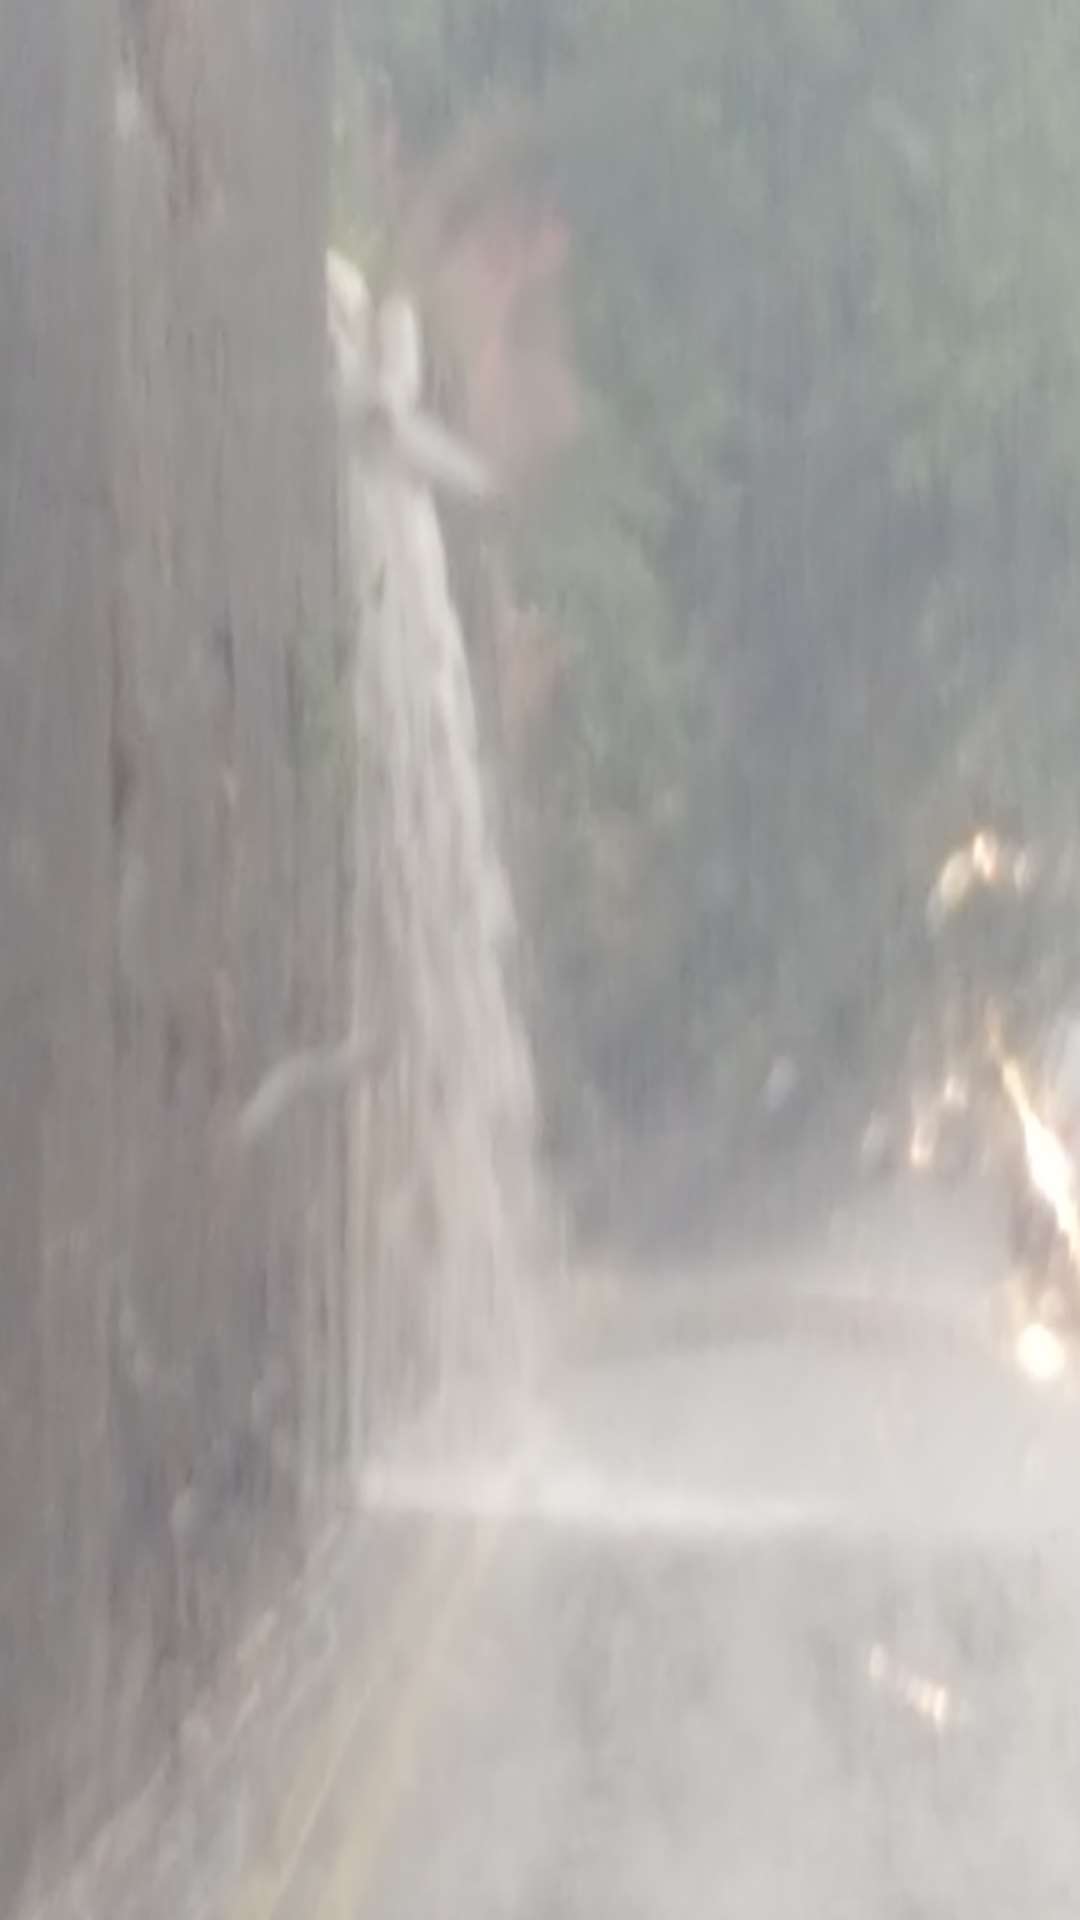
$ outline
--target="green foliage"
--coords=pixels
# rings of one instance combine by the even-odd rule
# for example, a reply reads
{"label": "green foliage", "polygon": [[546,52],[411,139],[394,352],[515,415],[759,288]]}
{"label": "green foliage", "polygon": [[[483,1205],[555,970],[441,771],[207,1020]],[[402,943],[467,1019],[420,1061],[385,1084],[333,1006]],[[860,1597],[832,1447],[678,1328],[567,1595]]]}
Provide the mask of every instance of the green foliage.
{"label": "green foliage", "polygon": [[[540,162],[575,236],[577,341],[591,399],[586,431],[517,540],[519,579],[565,637],[570,682],[536,748],[534,915],[554,1060],[619,1126],[642,1127],[673,1098],[713,1099],[726,1071],[741,1085],[740,1055],[791,1045],[828,1060],[842,1031],[866,1055],[917,978],[921,907],[941,854],[980,817],[1008,809],[1032,838],[1061,841],[1076,832],[1077,584],[1072,538],[1080,497],[1079,25],[1053,0],[911,0],[676,0],[661,9],[636,0],[416,0],[383,10],[352,0],[350,43],[361,70],[385,74],[411,149],[426,153],[501,97],[530,106]],[[613,815],[631,842],[632,906],[612,898],[600,853]]]}

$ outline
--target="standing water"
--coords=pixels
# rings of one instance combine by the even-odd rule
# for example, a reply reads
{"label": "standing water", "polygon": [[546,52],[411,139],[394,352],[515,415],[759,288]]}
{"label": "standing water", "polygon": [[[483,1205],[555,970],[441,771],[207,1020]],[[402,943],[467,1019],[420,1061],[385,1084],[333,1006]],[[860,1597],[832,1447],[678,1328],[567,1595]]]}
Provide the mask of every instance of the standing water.
{"label": "standing water", "polygon": [[510,984],[515,918],[485,790],[468,656],[452,596],[433,486],[480,495],[486,482],[477,464],[419,412],[422,382],[419,330],[413,309],[397,300],[376,311],[361,277],[335,254],[328,262],[330,328],[342,438],[342,543],[355,631],[355,705],[359,763],[357,1021],[389,1032],[384,1071],[357,1095],[354,1193],[359,1225],[356,1248],[358,1438],[366,1456],[433,1412],[442,1450],[449,1420],[473,1423],[516,1399],[533,1347],[529,1294],[537,1252],[536,1106],[531,1056]]}

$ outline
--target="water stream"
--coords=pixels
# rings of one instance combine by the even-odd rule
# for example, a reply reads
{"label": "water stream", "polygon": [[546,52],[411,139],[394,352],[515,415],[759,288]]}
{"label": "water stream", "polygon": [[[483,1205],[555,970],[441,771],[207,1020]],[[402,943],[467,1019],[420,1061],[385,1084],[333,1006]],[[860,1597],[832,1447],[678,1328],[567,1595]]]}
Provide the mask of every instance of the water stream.
{"label": "water stream", "polygon": [[536,1172],[536,1100],[530,1051],[511,984],[516,919],[486,790],[467,648],[452,597],[434,486],[476,494],[484,489],[479,467],[419,410],[422,372],[416,315],[400,301],[376,313],[360,277],[337,256],[329,262],[330,322],[342,439],[343,548],[356,627],[355,700],[359,769],[357,961],[358,1022],[371,1012],[392,1034],[385,1070],[358,1096],[354,1184],[362,1226],[358,1247],[357,1391],[363,1454],[434,1408],[442,1447],[448,1418],[515,1399],[535,1343],[531,1299],[541,1213]]}

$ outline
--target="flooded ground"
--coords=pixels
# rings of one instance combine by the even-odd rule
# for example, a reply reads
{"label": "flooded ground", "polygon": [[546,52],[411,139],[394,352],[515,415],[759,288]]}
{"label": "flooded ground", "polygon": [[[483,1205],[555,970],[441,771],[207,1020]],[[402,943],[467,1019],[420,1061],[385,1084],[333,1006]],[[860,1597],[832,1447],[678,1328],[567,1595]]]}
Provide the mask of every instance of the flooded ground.
{"label": "flooded ground", "polygon": [[320,1902],[286,1912],[369,1913],[405,1920],[446,1912],[532,1916],[856,1915],[1070,1913],[1076,1866],[1075,1773],[1068,1750],[1062,1676],[1076,1671],[1076,1555],[1055,1552],[1053,1571],[1040,1558],[972,1545],[930,1545],[764,1529],[753,1539],[643,1529],[636,1539],[515,1526],[481,1601],[441,1669],[439,1693],[389,1837],[372,1860],[361,1822]]}
{"label": "flooded ground", "polygon": [[[1080,1760],[1070,1733],[1071,1677],[1080,1672],[1080,1521],[1073,1496],[1080,1402],[1069,1383],[1036,1391],[995,1341],[978,1226],[913,1186],[841,1215],[819,1244],[717,1291],[687,1276],[651,1293],[609,1287],[605,1309],[583,1325],[510,1447],[463,1468],[419,1456],[370,1475],[368,1517],[329,1551],[250,1657],[248,1684],[191,1730],[186,1749],[102,1855],[95,1879],[50,1912],[258,1920],[529,1916],[856,1915],[1067,1914],[1078,1863],[1073,1816]],[[882,1284],[883,1234],[900,1269],[914,1263],[936,1237],[940,1262],[901,1293]],[[876,1292],[864,1262],[878,1252]]]}

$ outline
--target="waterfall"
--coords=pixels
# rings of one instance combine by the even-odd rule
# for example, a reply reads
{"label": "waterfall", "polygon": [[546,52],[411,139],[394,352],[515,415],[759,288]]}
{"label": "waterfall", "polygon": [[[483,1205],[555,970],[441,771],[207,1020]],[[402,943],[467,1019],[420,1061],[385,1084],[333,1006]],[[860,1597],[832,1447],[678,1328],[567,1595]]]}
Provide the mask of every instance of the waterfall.
{"label": "waterfall", "polygon": [[534,1344],[531,1303],[541,1215],[536,1176],[536,1102],[531,1054],[510,982],[516,921],[485,787],[467,650],[452,598],[434,485],[478,496],[487,486],[479,464],[418,410],[422,381],[419,329],[412,309],[399,301],[375,313],[362,279],[334,254],[328,268],[330,327],[340,430],[343,559],[355,624],[355,711],[358,752],[357,1022],[389,1026],[386,1069],[357,1096],[354,1191],[364,1227],[357,1257],[356,1395],[361,1403],[365,1451],[435,1406],[444,1443],[447,1418],[514,1398]]}

